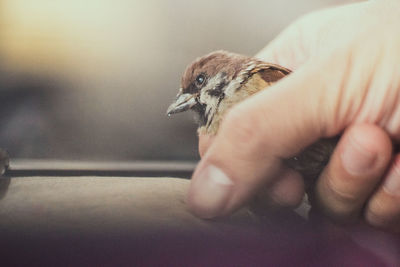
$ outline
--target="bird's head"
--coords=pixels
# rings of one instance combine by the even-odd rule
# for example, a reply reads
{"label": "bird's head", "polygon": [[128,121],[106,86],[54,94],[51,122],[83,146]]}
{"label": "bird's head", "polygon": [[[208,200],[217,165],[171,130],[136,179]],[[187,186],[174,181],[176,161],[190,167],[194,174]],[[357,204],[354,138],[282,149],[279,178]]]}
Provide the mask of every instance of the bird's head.
{"label": "bird's head", "polygon": [[168,115],[185,111],[190,109],[196,111],[198,114],[199,129],[204,128],[208,132],[214,133],[218,128],[219,123],[225,111],[241,100],[250,95],[267,87],[290,73],[290,70],[275,64],[267,63],[254,58],[228,52],[224,51],[216,51],[197,59],[187,67],[182,77],[180,88],[175,101],[170,105],[167,111]]}
{"label": "bird's head", "polygon": [[217,111],[219,104],[240,86],[240,80],[242,79],[239,75],[253,59],[248,57],[224,51],[216,51],[197,59],[187,67],[182,77],[180,88],[175,101],[170,105],[167,111],[168,115],[185,111],[191,109],[195,111],[199,114],[199,122],[200,126],[206,125],[212,118],[213,114]]}

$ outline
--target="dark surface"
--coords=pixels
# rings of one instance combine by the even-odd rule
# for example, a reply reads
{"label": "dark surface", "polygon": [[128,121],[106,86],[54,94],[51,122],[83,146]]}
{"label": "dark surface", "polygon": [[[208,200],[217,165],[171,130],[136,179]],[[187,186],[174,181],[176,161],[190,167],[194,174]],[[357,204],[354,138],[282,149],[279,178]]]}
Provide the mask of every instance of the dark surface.
{"label": "dark surface", "polygon": [[95,236],[82,233],[60,232],[31,232],[27,233],[23,231],[11,233],[4,229],[0,229],[1,238],[0,243],[2,264],[10,265],[39,266],[69,266],[73,265],[128,266],[386,266],[385,261],[367,250],[360,247],[344,235],[329,236],[307,225],[292,220],[292,224],[280,224],[270,225],[256,229],[244,226],[239,230],[222,236],[203,232],[171,231],[160,229],[145,233],[139,233],[112,231],[101,233]]}

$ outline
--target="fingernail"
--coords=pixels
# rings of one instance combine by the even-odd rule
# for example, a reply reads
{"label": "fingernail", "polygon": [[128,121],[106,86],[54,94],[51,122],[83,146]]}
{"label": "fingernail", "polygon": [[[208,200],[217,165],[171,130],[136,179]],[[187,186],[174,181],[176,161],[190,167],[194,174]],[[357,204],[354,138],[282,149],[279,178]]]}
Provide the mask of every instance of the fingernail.
{"label": "fingernail", "polygon": [[400,158],[398,158],[389,172],[383,183],[383,187],[386,192],[392,195],[396,196],[400,196],[400,172],[399,168],[396,164],[400,163]]}
{"label": "fingernail", "polygon": [[342,163],[344,168],[351,174],[356,175],[360,175],[364,174],[370,170],[373,166],[375,162],[377,157],[376,153],[371,152],[364,148],[364,146],[357,141],[355,137],[349,135],[348,141],[343,149],[341,156]]}
{"label": "fingernail", "polygon": [[208,165],[197,174],[193,179],[190,186],[188,196],[188,204],[193,213],[199,217],[204,218],[212,218],[221,214],[226,206],[230,196],[233,186],[232,180],[220,169],[213,165]]}

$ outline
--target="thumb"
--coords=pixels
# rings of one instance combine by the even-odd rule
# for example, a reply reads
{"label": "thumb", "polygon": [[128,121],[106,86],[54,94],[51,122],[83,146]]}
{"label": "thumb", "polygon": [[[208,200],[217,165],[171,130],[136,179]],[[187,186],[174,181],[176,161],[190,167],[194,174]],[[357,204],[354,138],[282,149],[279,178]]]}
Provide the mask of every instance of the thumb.
{"label": "thumb", "polygon": [[342,129],[335,119],[334,107],[331,103],[340,103],[336,100],[341,96],[339,90],[326,90],[330,87],[339,87],[341,82],[341,71],[330,71],[328,75],[322,75],[319,71],[332,65],[332,60],[322,62],[315,62],[305,65],[273,86],[250,97],[234,107],[228,112],[221,126],[217,135],[194,172],[188,193],[187,202],[192,212],[199,217],[210,218],[228,214],[240,207],[254,195],[259,188],[264,188],[273,182],[280,174],[285,172],[285,168],[280,160],[296,155],[304,148],[322,137],[336,135]]}

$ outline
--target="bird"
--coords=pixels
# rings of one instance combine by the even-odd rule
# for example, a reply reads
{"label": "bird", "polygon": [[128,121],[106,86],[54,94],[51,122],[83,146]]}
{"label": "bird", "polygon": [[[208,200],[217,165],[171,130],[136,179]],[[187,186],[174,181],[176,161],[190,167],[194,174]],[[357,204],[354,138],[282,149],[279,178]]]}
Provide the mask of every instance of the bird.
{"label": "bird", "polygon": [[[270,86],[289,75],[292,71],[282,66],[266,62],[255,58],[222,50],[218,50],[196,59],[188,65],[182,76],[180,88],[175,100],[167,109],[167,116],[189,110],[193,110],[197,114],[198,134],[216,135],[227,111],[235,105],[250,96],[262,90],[267,90]],[[284,163],[290,168],[300,173],[304,179],[306,192],[311,205],[314,200],[314,192],[316,181],[324,168],[328,163],[331,155],[338,141],[338,137],[320,139],[292,158],[284,159]]]}

